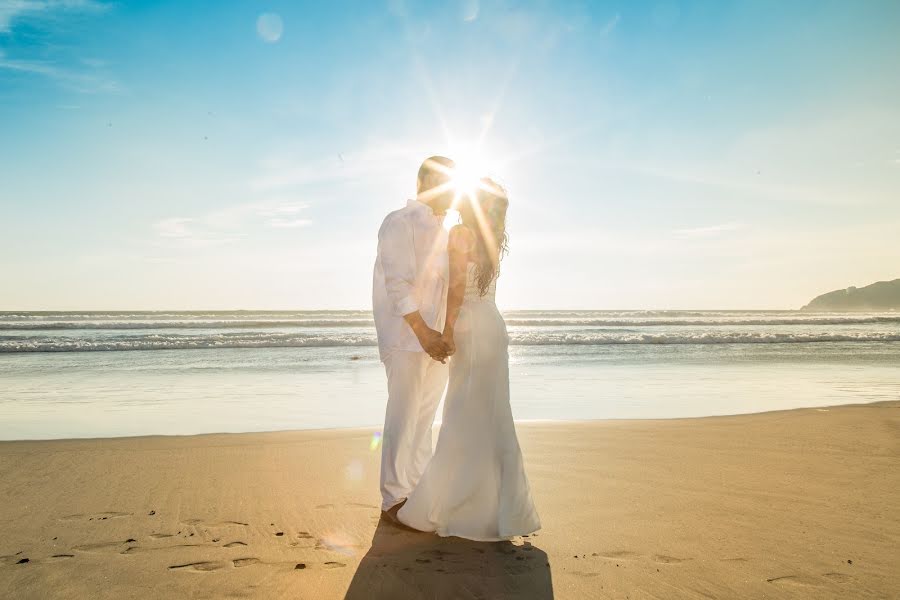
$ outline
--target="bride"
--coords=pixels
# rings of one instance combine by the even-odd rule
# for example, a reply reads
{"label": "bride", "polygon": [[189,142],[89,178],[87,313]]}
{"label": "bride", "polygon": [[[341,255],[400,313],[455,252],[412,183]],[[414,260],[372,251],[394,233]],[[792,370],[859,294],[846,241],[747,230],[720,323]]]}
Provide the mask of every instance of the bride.
{"label": "bride", "polygon": [[479,541],[499,541],[540,530],[540,522],[533,503],[510,407],[508,360],[508,336],[505,323],[495,304],[495,292],[500,260],[507,249],[505,224],[508,199],[505,190],[490,179],[482,179],[477,193],[469,199],[463,198],[459,210],[463,221],[450,231],[448,245],[450,276],[444,336],[445,342],[457,349],[450,360],[450,374],[441,427],[434,454],[419,482],[397,514],[399,520],[412,528],[445,536],[456,536]]}

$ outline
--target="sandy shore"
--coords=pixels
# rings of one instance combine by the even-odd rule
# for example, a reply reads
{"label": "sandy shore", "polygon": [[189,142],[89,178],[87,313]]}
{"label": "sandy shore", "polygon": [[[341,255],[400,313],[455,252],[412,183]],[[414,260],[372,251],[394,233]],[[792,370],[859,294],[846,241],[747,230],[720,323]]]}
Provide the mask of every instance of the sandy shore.
{"label": "sandy shore", "polygon": [[672,421],[614,421],[519,425],[519,433],[544,529],[533,537],[502,544],[482,544],[403,531],[379,520],[378,450],[371,447],[372,430],[349,430],[77,440],[0,442],[0,597],[7,598],[573,598],[897,598],[900,591],[900,402]]}

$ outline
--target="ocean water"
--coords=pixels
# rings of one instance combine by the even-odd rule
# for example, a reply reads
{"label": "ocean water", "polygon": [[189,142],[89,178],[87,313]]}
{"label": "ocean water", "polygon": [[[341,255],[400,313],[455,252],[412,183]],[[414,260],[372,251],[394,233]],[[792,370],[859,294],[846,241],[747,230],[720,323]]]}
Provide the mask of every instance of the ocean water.
{"label": "ocean water", "polygon": [[[368,311],[189,312],[0,312],[0,439],[36,439],[376,426],[382,422],[386,398],[385,375],[378,358],[372,317]],[[518,420],[559,420],[613,418],[668,418],[744,413],[799,407],[900,399],[900,313],[803,313],[796,311],[586,311],[505,311],[510,338],[510,368],[513,411]]]}

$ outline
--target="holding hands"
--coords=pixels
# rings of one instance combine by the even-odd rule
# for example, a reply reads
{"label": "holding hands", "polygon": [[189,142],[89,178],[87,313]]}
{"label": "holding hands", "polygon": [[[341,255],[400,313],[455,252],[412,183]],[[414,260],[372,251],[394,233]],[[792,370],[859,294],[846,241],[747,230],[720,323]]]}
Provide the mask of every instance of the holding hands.
{"label": "holding hands", "polygon": [[447,346],[448,352],[447,356],[452,356],[456,351],[456,347],[454,339],[454,333],[452,328],[445,328],[441,338]]}
{"label": "holding hands", "polygon": [[438,331],[427,328],[423,334],[416,333],[424,350],[435,360],[442,363],[446,363],[446,359],[455,352],[455,347],[453,346],[452,339],[447,339]]}
{"label": "holding hands", "polygon": [[453,354],[456,349],[452,337],[452,330],[448,336],[446,331],[442,333],[430,328],[421,317],[420,313],[416,312],[403,317],[411,327],[423,349],[433,359],[442,363],[446,363],[447,358]]}

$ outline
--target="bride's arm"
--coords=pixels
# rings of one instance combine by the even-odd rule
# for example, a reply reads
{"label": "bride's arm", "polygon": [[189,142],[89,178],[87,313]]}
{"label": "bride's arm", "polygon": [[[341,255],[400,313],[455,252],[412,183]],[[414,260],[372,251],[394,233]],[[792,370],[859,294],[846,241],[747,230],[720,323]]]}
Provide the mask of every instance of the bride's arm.
{"label": "bride's arm", "polygon": [[455,352],[455,345],[453,341],[454,328],[458,317],[465,293],[467,278],[467,268],[469,252],[474,243],[474,238],[468,228],[462,225],[456,225],[450,230],[448,242],[449,270],[449,287],[448,292],[445,324],[443,334],[445,341],[451,345],[451,349]]}

